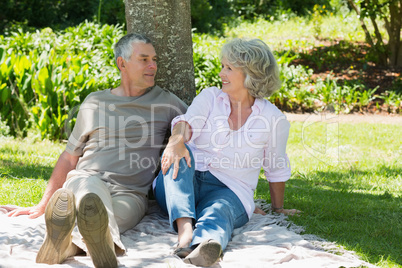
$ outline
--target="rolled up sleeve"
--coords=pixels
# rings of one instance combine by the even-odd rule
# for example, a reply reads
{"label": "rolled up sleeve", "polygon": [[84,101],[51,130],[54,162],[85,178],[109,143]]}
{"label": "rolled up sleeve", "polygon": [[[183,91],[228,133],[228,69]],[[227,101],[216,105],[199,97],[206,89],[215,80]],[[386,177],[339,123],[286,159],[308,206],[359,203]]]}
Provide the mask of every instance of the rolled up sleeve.
{"label": "rolled up sleeve", "polygon": [[266,148],[264,150],[264,154],[263,167],[266,178],[269,182],[282,182],[286,181],[290,178],[291,174],[291,168],[289,159],[286,153],[286,147],[289,134],[290,124],[284,116],[278,118],[276,122],[274,122],[272,129],[271,136],[268,143]]}

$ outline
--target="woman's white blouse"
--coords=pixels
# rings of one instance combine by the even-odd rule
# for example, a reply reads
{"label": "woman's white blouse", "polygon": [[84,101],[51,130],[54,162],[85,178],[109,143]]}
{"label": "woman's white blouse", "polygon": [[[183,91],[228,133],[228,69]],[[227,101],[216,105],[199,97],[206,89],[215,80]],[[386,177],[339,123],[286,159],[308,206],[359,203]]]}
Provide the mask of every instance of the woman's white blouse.
{"label": "woman's white blouse", "polygon": [[185,114],[173,119],[172,126],[181,121],[185,121],[191,126],[192,132],[191,138],[187,143],[191,149],[195,162],[195,169],[201,171],[209,171],[235,193],[241,201],[250,219],[255,207],[253,199],[259,176],[262,167],[268,182],[284,182],[290,178],[291,172],[289,160],[286,154],[286,147],[290,125],[285,116],[280,110],[266,99],[256,99],[252,108],[252,112],[243,126],[235,131],[230,129],[228,120],[231,110],[229,96],[216,87],[211,87],[205,89],[195,98]]}

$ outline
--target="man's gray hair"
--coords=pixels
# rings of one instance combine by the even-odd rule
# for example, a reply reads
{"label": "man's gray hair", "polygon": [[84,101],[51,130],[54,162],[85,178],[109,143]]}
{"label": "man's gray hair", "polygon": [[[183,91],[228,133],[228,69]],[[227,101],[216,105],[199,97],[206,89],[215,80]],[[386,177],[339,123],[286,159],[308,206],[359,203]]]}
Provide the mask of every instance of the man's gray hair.
{"label": "man's gray hair", "polygon": [[241,69],[245,75],[244,86],[247,88],[250,95],[256,98],[262,98],[271,96],[273,93],[281,87],[281,83],[279,75],[279,69],[273,54],[267,45],[259,39],[254,39],[248,40],[236,38],[224,45],[221,52],[221,58],[225,58],[233,66]]}
{"label": "man's gray hair", "polygon": [[140,34],[132,33],[123,36],[115,45],[114,47],[115,61],[117,65],[117,58],[120,57],[127,61],[130,60],[133,50],[132,44],[139,43],[152,44],[151,40],[145,36]]}

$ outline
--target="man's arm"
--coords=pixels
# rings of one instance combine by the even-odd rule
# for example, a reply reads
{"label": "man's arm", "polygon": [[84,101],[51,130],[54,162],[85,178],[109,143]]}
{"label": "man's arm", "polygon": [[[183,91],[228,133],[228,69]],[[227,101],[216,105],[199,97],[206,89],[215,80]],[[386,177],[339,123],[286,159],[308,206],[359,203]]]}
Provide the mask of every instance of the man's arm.
{"label": "man's arm", "polygon": [[60,156],[57,162],[50,178],[44,194],[41,200],[38,205],[32,207],[24,208],[11,209],[5,206],[1,208],[6,208],[9,212],[7,215],[10,217],[14,217],[22,215],[29,215],[29,218],[36,218],[44,214],[46,206],[51,197],[55,191],[61,188],[66,180],[66,176],[71,170],[75,169],[79,158],[79,156],[74,156],[69,153],[64,151]]}

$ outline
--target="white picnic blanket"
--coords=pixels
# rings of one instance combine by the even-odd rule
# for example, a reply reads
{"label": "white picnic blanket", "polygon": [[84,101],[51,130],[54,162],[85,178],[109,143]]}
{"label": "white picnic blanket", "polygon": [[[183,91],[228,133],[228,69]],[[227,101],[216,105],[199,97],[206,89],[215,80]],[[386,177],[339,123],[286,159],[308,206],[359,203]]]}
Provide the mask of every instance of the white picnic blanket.
{"label": "white picnic blanket", "polygon": [[[299,227],[291,225],[283,215],[264,215],[254,214],[250,222],[241,228],[235,230],[232,240],[225,251],[223,260],[212,267],[281,267],[356,267],[363,266],[370,267],[375,267],[360,260],[351,252],[341,249],[332,243],[320,241],[310,236],[307,240],[301,235],[295,232]],[[172,255],[172,248],[177,239],[176,233],[170,229],[167,216],[164,215],[154,201],[150,201],[149,211],[142,221],[133,229],[129,230],[122,234],[122,241],[127,247],[126,255],[118,257],[119,267],[195,267],[183,262],[178,258]],[[36,255],[42,243],[45,232],[44,216],[34,219],[28,219],[26,215],[11,219],[0,212],[0,267],[4,268],[39,267],[49,267],[48,265],[35,263]],[[51,267],[94,267],[89,256],[75,256],[67,259],[63,264]],[[331,249],[331,244],[337,250],[336,254],[323,249]]]}

